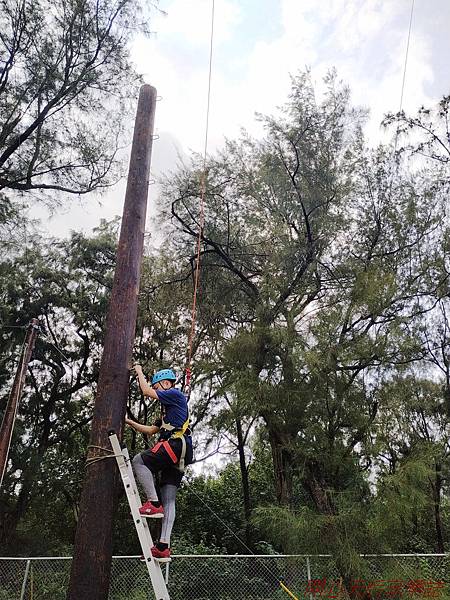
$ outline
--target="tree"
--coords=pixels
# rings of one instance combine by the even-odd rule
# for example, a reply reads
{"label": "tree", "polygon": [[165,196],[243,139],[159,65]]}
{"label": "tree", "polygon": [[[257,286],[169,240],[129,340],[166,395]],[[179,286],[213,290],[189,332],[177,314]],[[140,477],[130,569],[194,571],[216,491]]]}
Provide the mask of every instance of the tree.
{"label": "tree", "polygon": [[[417,156],[423,159],[419,164],[429,166],[434,165],[439,176],[435,178],[435,183],[440,186],[449,184],[450,146],[449,114],[450,108],[450,95],[444,95],[436,106],[431,108],[422,105],[415,116],[408,115],[403,111],[395,114],[391,113],[387,115],[384,121],[384,126],[395,126],[396,134],[403,143],[398,150],[399,154],[405,153],[411,156]],[[432,174],[436,176],[436,171]]]}
{"label": "tree", "polygon": [[138,0],[122,0],[115,2],[84,0],[37,0],[2,0],[0,18],[2,56],[0,67],[0,199],[5,211],[19,192],[37,191],[38,198],[45,198],[45,192],[53,191],[46,199],[54,206],[56,193],[84,194],[113,185],[120,173],[120,164],[117,153],[123,140],[122,135],[128,124],[130,102],[136,98],[139,80],[129,60],[128,47],[133,33],[147,31],[148,14]]}
{"label": "tree", "polygon": [[[19,411],[15,433],[11,447],[11,464],[2,492],[6,501],[2,503],[1,520],[1,542],[3,546],[12,543],[17,526],[28,510],[38,490],[44,490],[47,481],[50,488],[65,494],[66,503],[76,512],[79,478],[79,467],[87,438],[86,427],[91,418],[91,404],[98,373],[98,365],[103,333],[103,323],[114,264],[116,224],[108,225],[104,223],[90,239],[74,233],[70,240],[61,241],[34,239],[32,252],[26,247],[21,256],[1,262],[3,322],[14,327],[2,329],[3,333],[1,395],[3,407],[6,399],[14,365],[14,350],[18,341],[19,327],[33,317],[39,318],[42,329],[29,370],[27,389]],[[59,479],[54,480],[48,472],[52,468],[59,472]]]}
{"label": "tree", "polygon": [[252,504],[249,472],[251,461],[251,454],[249,457],[249,441],[252,436],[258,416],[254,415],[248,416],[247,411],[241,409],[239,399],[223,389],[218,397],[224,400],[216,414],[212,413],[209,424],[211,428],[225,438],[227,447],[231,449],[227,451],[230,456],[237,453],[239,462],[239,469],[245,520],[246,521],[245,534],[245,542],[250,548],[252,544],[251,525]]}
{"label": "tree", "polygon": [[[425,379],[411,369],[405,373],[399,373],[383,386],[380,395],[380,413],[374,438],[375,450],[374,454],[378,472],[378,486],[375,507],[379,511],[378,522],[383,529],[383,536],[395,551],[404,552],[428,551],[445,552],[445,542],[448,538],[446,530],[450,524],[445,514],[446,504],[444,493],[449,483],[448,461],[450,454],[448,435],[448,422],[441,385],[435,381]],[[434,523],[434,528],[430,527],[430,523]]]}
{"label": "tree", "polygon": [[[89,437],[88,431],[98,372],[106,310],[112,282],[119,222],[115,220],[109,223],[104,222],[89,236],[74,232],[68,240],[44,239],[35,235],[21,252],[0,262],[1,347],[0,354],[0,408],[4,407],[23,336],[23,328],[31,316],[38,317],[42,328],[27,378],[28,383],[18,416],[10,456],[10,464],[2,493],[3,500],[0,515],[0,538],[2,547],[11,553],[38,550],[34,537],[40,523],[46,523],[48,534],[38,552],[65,552],[71,542],[78,515],[80,487]],[[190,298],[183,287],[165,284],[175,268],[169,257],[158,257],[148,249],[144,261],[144,283],[141,295],[134,357],[150,371],[164,364],[175,364],[181,372],[185,356]],[[133,534],[125,517],[129,511],[122,502],[122,519],[117,520],[114,540],[120,553],[124,548],[138,550]],[[139,420],[146,422],[152,418],[151,407],[142,398],[136,385],[130,385],[130,408]],[[192,396],[191,411],[194,429],[202,422],[209,401],[196,393]],[[135,452],[142,441],[128,432],[131,452]],[[65,528],[60,529],[52,514],[64,513]]]}
{"label": "tree", "polygon": [[[391,148],[367,149],[360,129],[365,115],[351,107],[348,90],[331,73],[323,100],[318,103],[307,74],[294,79],[288,103],[279,118],[265,118],[266,138],[258,142],[245,135],[240,140],[228,143],[224,152],[208,163],[208,195],[202,253],[203,267],[202,298],[208,297],[206,308],[207,320],[215,303],[216,344],[211,361],[224,381],[223,389],[236,395],[247,416],[256,415],[264,422],[270,446],[279,505],[293,507],[299,482],[307,495],[309,508],[320,517],[344,579],[348,584],[355,573],[350,551],[364,541],[358,534],[348,546],[342,545],[341,525],[350,526],[349,514],[361,521],[366,513],[358,508],[370,499],[370,488],[366,473],[372,460],[362,452],[362,445],[373,429],[379,406],[378,392],[393,370],[423,357],[423,350],[411,334],[414,320],[429,310],[424,299],[429,299],[439,283],[434,266],[437,260],[436,232],[443,215],[442,197],[431,196],[418,177],[401,164],[394,170]],[[165,198],[173,219],[174,252],[186,259],[199,226],[196,207],[199,192],[198,161],[194,158],[193,164],[166,181]]]}

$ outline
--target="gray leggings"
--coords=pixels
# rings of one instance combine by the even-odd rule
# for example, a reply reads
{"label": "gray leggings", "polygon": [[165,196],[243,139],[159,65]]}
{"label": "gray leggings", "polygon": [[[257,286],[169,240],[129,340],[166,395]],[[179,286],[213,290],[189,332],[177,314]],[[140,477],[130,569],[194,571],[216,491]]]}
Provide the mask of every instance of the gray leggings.
{"label": "gray leggings", "polygon": [[161,501],[164,508],[164,517],[162,520],[160,542],[167,543],[170,547],[170,539],[175,519],[176,509],[176,501],[177,486],[168,484],[161,487]]}
{"label": "gray leggings", "polygon": [[[161,487],[161,502],[164,509],[164,517],[162,520],[160,542],[170,544],[170,540],[172,529],[174,524],[176,511],[175,504],[177,490],[177,486],[173,485],[165,485]],[[158,500],[153,474],[144,463],[140,454],[134,457],[132,462],[134,471],[138,480],[142,486],[144,490],[148,500]]]}

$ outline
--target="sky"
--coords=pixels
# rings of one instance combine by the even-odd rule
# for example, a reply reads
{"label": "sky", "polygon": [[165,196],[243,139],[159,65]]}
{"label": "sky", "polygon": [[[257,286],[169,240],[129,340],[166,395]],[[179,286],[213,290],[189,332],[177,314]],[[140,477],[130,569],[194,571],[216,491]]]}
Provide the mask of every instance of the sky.
{"label": "sky", "polygon": [[[367,136],[374,144],[383,138],[380,123],[385,112],[399,110],[412,2],[414,6],[403,99],[403,110],[414,112],[421,104],[432,105],[444,94],[450,93],[450,71],[448,63],[450,54],[450,0],[215,0],[214,32],[208,153],[214,153],[223,143],[225,138],[235,138],[243,127],[256,136],[262,135],[261,125],[255,120],[255,113],[276,114],[276,108],[285,102],[290,86],[290,76],[308,67],[319,92],[324,74],[335,66],[339,76],[351,87],[353,103],[370,109],[370,119],[366,129]],[[156,87],[161,98],[157,103],[155,132],[159,137],[153,145],[152,172],[154,177],[175,169],[179,155],[186,156],[192,151],[203,151],[205,131],[212,0],[160,0],[159,6],[164,13],[154,12],[151,38],[138,37],[132,48],[132,59],[145,81]],[[73,202],[63,211],[51,217],[42,209],[35,214],[43,217],[52,235],[67,236],[71,229],[91,230],[103,218],[109,219],[121,213],[125,190],[124,180],[101,199],[91,198]],[[158,185],[149,187],[148,230],[152,229]]]}

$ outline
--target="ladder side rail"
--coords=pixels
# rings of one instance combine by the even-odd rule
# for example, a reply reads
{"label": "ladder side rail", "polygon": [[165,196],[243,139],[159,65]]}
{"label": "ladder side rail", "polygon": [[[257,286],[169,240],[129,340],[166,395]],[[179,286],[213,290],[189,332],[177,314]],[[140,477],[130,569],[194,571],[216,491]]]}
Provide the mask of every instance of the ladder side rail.
{"label": "ladder side rail", "polygon": [[122,455],[124,456],[125,462],[127,469],[128,475],[133,487],[134,491],[135,491],[138,498],[140,500],[137,483],[134,474],[131,461],[129,454],[128,449],[126,446],[121,449],[122,451]]}
{"label": "ladder side rail", "polygon": [[[135,497],[137,504],[137,509],[141,505],[141,501],[137,485],[128,450],[126,446],[121,449],[121,452],[125,459],[125,465],[127,468],[127,472]],[[148,539],[147,544],[148,548],[150,548],[154,545],[150,529],[148,522],[146,518],[142,518],[138,510],[138,514],[137,517],[140,518],[141,524],[145,531]],[[156,561],[158,567],[161,564]],[[165,578],[166,582],[167,584],[167,578]]]}
{"label": "ladder side rail", "polygon": [[170,600],[165,580],[159,563],[153,557],[150,549],[153,544],[151,533],[145,518],[140,515],[139,511],[140,503],[140,499],[136,483],[129,459],[128,449],[122,449],[116,434],[112,432],[109,433],[110,442],[114,452],[119,469],[126,494],[135,526],[141,546],[147,568],[155,594],[156,600]]}

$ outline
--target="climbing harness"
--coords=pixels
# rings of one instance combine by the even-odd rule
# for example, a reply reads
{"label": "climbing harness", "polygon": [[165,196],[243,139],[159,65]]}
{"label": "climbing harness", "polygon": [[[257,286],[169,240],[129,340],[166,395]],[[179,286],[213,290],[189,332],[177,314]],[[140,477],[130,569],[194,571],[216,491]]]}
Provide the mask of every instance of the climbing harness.
{"label": "climbing harness", "polygon": [[163,415],[161,420],[161,424],[160,429],[163,429],[171,434],[168,439],[174,438],[174,439],[183,437],[186,433],[189,434],[189,424],[190,422],[189,415],[181,427],[182,428],[177,428],[169,423],[165,421],[165,415]]}
{"label": "climbing harness", "polygon": [[185,437],[183,436],[181,437],[182,449],[179,460],[178,458],[170,445],[168,440],[159,441],[151,450],[152,453],[157,453],[162,446],[174,464],[175,468],[184,473],[185,467],[186,443]]}
{"label": "climbing harness", "polygon": [[[164,420],[164,414],[162,417],[162,421],[160,429],[170,433],[170,437],[157,443],[151,452],[156,452],[162,445],[174,463],[175,467],[183,473],[185,469],[186,443],[185,435],[190,435],[189,424],[189,413],[188,416],[181,428],[177,428]],[[170,446],[169,441],[171,439],[180,439],[182,446],[180,458],[178,459]]]}
{"label": "climbing harness", "polygon": [[169,456],[174,463],[174,464],[178,463],[178,459],[171,447],[168,440],[163,440],[165,441],[159,441],[151,450],[152,453],[157,453],[162,446],[166,451]]}

